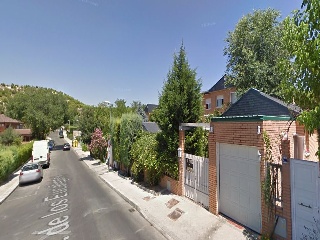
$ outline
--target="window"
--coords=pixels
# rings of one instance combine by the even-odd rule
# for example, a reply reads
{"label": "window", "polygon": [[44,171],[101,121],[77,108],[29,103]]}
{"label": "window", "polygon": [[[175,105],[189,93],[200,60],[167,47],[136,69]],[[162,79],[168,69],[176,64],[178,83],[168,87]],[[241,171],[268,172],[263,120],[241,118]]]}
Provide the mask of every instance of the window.
{"label": "window", "polygon": [[211,109],[211,99],[206,99],[205,109],[207,110]]}
{"label": "window", "polygon": [[237,101],[237,97],[236,92],[231,92],[230,95],[230,100],[231,104],[233,104]]}
{"label": "window", "polygon": [[223,106],[224,102],[223,96],[222,95],[218,95],[220,96],[217,96],[216,106],[217,108],[221,108]]}

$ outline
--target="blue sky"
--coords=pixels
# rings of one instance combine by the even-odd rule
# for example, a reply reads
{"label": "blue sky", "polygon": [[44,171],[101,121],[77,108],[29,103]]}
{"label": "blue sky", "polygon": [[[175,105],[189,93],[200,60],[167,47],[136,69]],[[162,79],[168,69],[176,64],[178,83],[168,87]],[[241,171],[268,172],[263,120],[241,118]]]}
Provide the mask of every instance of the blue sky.
{"label": "blue sky", "polygon": [[112,102],[118,99],[124,99],[128,105],[134,101],[157,104],[166,76],[172,65],[174,53],[178,51],[183,40],[190,66],[196,69],[197,77],[201,78],[203,91],[208,90],[224,75],[227,60],[223,55],[227,33],[233,30],[240,18],[256,9],[265,9],[269,7],[279,10],[284,18],[293,10],[300,8],[302,0],[134,0],[0,0],[0,83],[37,86],[51,88],[64,92],[86,104],[95,105],[106,100]]}

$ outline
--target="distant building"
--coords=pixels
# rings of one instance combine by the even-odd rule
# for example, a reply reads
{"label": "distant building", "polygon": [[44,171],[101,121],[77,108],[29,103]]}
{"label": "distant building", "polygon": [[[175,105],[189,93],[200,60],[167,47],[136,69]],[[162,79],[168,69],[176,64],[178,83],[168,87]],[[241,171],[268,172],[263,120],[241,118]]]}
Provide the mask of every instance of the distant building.
{"label": "distant building", "polygon": [[10,118],[3,114],[0,114],[0,133],[4,131],[11,126],[23,139],[23,141],[30,141],[32,138],[32,134],[31,129],[25,129],[22,122],[18,120]]}
{"label": "distant building", "polygon": [[23,128],[23,124],[22,122],[11,118],[6,116],[7,115],[1,114],[0,115],[0,132],[4,132],[3,131],[11,126],[14,129],[21,129]]}
{"label": "distant building", "polygon": [[158,107],[158,105],[152,104],[147,104],[144,110],[147,116],[148,120],[149,121],[150,121],[150,117],[152,113],[153,110]]}
{"label": "distant building", "polygon": [[235,103],[237,100],[236,92],[236,88],[233,86],[227,86],[225,82],[226,80],[225,76],[223,76],[216,84],[207,91],[203,92],[203,98],[204,114],[207,115],[212,114],[218,111],[218,112],[223,113],[229,105]]}

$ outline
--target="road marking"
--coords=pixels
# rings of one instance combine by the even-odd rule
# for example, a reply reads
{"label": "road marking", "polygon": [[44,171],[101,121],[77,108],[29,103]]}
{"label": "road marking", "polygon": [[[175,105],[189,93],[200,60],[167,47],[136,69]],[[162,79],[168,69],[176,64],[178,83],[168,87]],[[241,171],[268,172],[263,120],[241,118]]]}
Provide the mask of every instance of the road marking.
{"label": "road marking", "polygon": [[[68,192],[67,179],[62,176],[58,176],[52,179],[52,185],[48,187],[51,189],[51,193],[49,197],[44,198],[44,202],[48,202],[49,206],[51,207],[50,212],[54,212],[53,213],[40,217],[43,219],[68,211],[69,206],[67,197],[68,196]],[[49,228],[41,231],[36,231],[31,234],[38,235],[44,235],[38,239],[43,240],[51,236],[59,234],[60,235],[67,235],[63,236],[63,240],[68,240],[71,233],[71,231],[66,231],[69,227],[69,215],[64,215],[66,216],[61,216],[56,218],[52,220],[48,223]]]}
{"label": "road marking", "polygon": [[61,210],[61,211],[50,214],[47,215],[40,218],[42,219],[52,216],[56,214],[64,212],[68,210],[69,209],[63,209],[65,210]]}

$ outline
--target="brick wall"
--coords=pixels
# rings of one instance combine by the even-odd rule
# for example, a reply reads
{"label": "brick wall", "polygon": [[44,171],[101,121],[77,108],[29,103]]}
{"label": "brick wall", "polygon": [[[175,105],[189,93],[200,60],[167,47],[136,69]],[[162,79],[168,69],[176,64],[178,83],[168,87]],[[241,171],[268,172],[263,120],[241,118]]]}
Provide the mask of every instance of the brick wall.
{"label": "brick wall", "polygon": [[315,132],[309,136],[309,135],[306,136],[310,139],[309,140],[307,148],[309,148],[309,150],[310,156],[305,158],[308,160],[313,161],[318,161],[318,156],[317,158],[316,153],[318,150],[318,146],[317,131],[313,131]]}
{"label": "brick wall", "polygon": [[[288,160],[293,152],[293,141],[286,140],[284,145],[282,139],[283,138],[293,139],[293,135],[297,132],[301,133],[301,128],[297,129],[295,123],[291,124],[290,129],[287,121],[266,121],[244,122],[225,122],[211,122],[214,132],[209,134],[209,211],[214,214],[218,214],[218,197],[217,174],[217,143],[222,143],[233,144],[257,147],[261,154],[262,160],[265,155],[264,143],[262,135],[263,131],[267,131],[271,143],[274,162],[282,163],[282,155],[285,154]],[[278,214],[286,219],[287,223],[287,236],[291,236],[291,208],[290,185],[290,165],[289,163],[283,166],[282,186],[283,194],[283,207],[278,210]],[[268,214],[268,210],[265,204],[263,192],[261,194],[262,234],[269,234],[272,232],[274,225],[274,213],[270,215]],[[263,182],[265,177],[265,166],[264,161],[261,161],[260,172],[260,181]],[[257,133],[258,126],[260,126],[261,135]],[[286,135],[282,132],[288,132]]]}
{"label": "brick wall", "polygon": [[179,195],[179,181],[176,180],[171,178],[168,176],[164,175],[161,179],[159,185],[164,188],[168,188],[168,185],[170,185],[170,192],[174,194]]}
{"label": "brick wall", "polygon": [[[218,212],[218,197],[217,176],[217,169],[216,148],[216,136],[215,134],[210,132],[208,141],[209,147],[209,167],[208,171],[209,177],[209,211],[217,216]],[[216,125],[211,122],[210,127],[214,127]]]}
{"label": "brick wall", "polygon": [[262,130],[262,121],[258,121],[256,122],[211,122],[211,127],[213,127],[213,133],[209,133],[209,211],[214,214],[218,214],[218,197],[217,174],[217,158],[216,151],[217,143],[237,144],[238,145],[254,146],[258,148],[261,153],[263,153],[263,143],[262,134],[257,134],[257,127],[260,126]]}
{"label": "brick wall", "polygon": [[288,161],[287,163],[283,163],[282,168],[282,195],[283,205],[282,212],[281,216],[286,219],[287,227],[287,239],[291,239],[292,229],[291,207],[291,185],[290,172],[290,168],[291,146],[290,141],[283,141],[282,144],[282,155],[286,157],[287,157]]}

